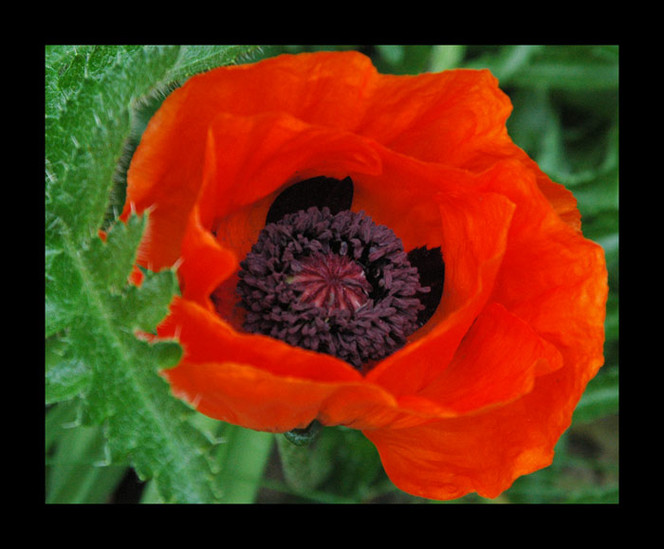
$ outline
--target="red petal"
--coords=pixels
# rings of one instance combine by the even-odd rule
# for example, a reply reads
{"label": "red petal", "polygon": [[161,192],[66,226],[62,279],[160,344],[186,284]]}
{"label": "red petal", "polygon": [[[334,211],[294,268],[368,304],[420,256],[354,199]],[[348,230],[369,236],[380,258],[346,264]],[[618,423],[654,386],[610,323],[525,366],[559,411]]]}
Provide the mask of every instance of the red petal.
{"label": "red petal", "polygon": [[522,411],[522,398],[508,408],[486,414],[459,417],[403,429],[381,429],[363,432],[376,445],[386,472],[397,486],[408,493],[432,499],[443,500],[454,499],[475,491],[482,496],[492,498],[509,488],[515,478],[549,465],[553,456],[552,449],[560,434],[558,430],[541,429],[540,418],[532,418]]}
{"label": "red petal", "polygon": [[177,299],[168,318],[160,328],[159,337],[177,337],[185,349],[183,359],[175,368],[163,371],[175,394],[189,401],[200,411],[212,417],[260,430],[283,431],[305,426],[316,418],[328,425],[342,424],[358,428],[376,428],[388,425],[411,426],[424,422],[440,412],[437,406],[422,399],[412,399],[401,404],[384,389],[369,383],[351,366],[333,357],[293,347],[272,338],[238,333],[213,313],[187,300]]}
{"label": "red petal", "polygon": [[603,362],[604,324],[606,299],[608,294],[607,274],[603,250],[600,246],[586,239],[572,227],[562,221],[547,200],[539,194],[536,180],[517,163],[498,165],[484,176],[483,190],[499,189],[517,205],[508,245],[492,298],[529,324],[537,333],[561,350],[566,365],[578,370],[579,382],[583,385],[594,375]]}
{"label": "red petal", "polygon": [[425,182],[431,179],[438,180],[439,192],[426,203],[438,206],[440,223],[438,238],[446,268],[443,296],[437,311],[427,325],[416,332],[406,347],[383,361],[367,374],[367,379],[388,388],[396,395],[411,394],[418,391],[445,369],[464,335],[487,301],[492,289],[507,243],[507,238],[514,206],[509,200],[499,194],[466,192],[462,184],[454,186],[456,182],[471,186],[472,178],[452,170],[444,170],[433,165],[422,165],[416,180]]}
{"label": "red petal", "polygon": [[487,71],[456,70],[412,76],[398,76],[382,75],[378,77],[370,105],[358,132],[370,136],[394,150],[420,160],[445,164],[458,167],[466,167],[485,148],[492,145],[498,139],[507,138],[505,122],[511,111],[511,104],[507,96],[498,88],[496,79]]}
{"label": "red petal", "polygon": [[[509,138],[504,127],[512,105],[487,71],[460,71],[405,77],[379,75],[365,56],[351,52],[276,57],[257,64],[223,68],[195,77],[168,98],[147,129],[130,168],[126,211],[151,209],[148,229],[139,253],[140,263],[156,270],[179,260],[183,294],[160,330],[161,336],[178,336],[186,351],[179,366],[164,372],[175,391],[209,415],[256,429],[281,431],[306,426],[312,419],[363,429],[379,449],[388,473],[402,490],[442,500],[473,491],[492,497],[509,486],[515,477],[547,465],[586,384],[602,363],[606,270],[601,248],[581,238],[577,205],[570,192],[552,182]],[[271,338],[240,333],[234,291],[237,264],[255,241],[273,197],[289,183],[317,175],[354,178],[354,210],[365,210],[378,223],[389,225],[408,248],[441,246],[446,267],[445,290],[437,312],[404,349],[381,362],[365,378],[341,360],[292,347]],[[208,296],[215,291],[216,312]]]}
{"label": "red petal", "polygon": [[474,412],[519,398],[532,390],[537,375],[562,367],[562,359],[557,349],[537,335],[527,324],[496,304],[489,304],[481,313],[465,336],[450,364],[443,373],[417,394],[431,400],[459,414]]}
{"label": "red petal", "polygon": [[[478,191],[502,191],[516,206],[502,263],[490,300],[506,307],[511,312],[512,322],[494,327],[497,337],[509,326],[511,335],[492,339],[485,315],[497,306],[487,308],[464,340],[447,371],[419,394],[464,415],[401,430],[380,429],[364,431],[378,448],[386,471],[397,485],[408,492],[436,499],[452,499],[473,491],[487,497],[494,497],[509,487],[515,478],[546,466],[552,461],[554,446],[571,421],[572,414],[588,381],[602,364],[603,322],[607,291],[605,265],[601,248],[583,238],[559,217],[553,207],[539,191],[535,176],[518,163],[500,163],[483,175]],[[491,355],[528,358],[530,349],[531,363],[505,362],[491,370]],[[472,371],[479,376],[483,366],[488,366],[480,378],[473,378]],[[514,348],[521,340],[526,347]],[[507,347],[501,350],[501,339]],[[499,374],[507,378],[494,379]]]}

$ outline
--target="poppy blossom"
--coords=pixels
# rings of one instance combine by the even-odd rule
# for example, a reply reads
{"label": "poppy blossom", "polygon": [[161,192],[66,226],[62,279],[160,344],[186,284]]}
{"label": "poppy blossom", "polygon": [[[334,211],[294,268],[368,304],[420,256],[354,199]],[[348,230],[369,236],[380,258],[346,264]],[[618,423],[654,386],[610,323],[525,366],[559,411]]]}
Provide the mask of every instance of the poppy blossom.
{"label": "poppy blossom", "polygon": [[412,76],[380,75],[367,57],[355,51],[277,56],[251,64],[219,68],[193,77],[168,97],[148,125],[130,165],[124,215],[150,210],[148,225],[138,253],[138,263],[154,271],[176,265],[181,289],[159,329],[159,337],[177,337],[185,350],[179,365],[163,372],[174,393],[208,416],[256,430],[285,433],[317,422],[359,429],[376,445],[387,475],[405,492],[433,499],[454,499],[470,492],[495,498],[517,478],[551,464],[555,442],[566,429],[586,385],[602,365],[607,275],[602,248],[582,236],[580,216],[572,193],[550,179],[509,137],[505,125],[512,105],[488,70],[457,70]]}

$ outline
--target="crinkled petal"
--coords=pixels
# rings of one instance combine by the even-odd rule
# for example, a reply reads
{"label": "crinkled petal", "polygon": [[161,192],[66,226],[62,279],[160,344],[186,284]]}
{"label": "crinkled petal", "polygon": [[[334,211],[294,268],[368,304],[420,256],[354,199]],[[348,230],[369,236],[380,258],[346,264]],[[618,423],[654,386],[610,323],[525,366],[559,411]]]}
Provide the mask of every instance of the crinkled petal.
{"label": "crinkled petal", "polygon": [[183,343],[185,354],[184,358],[191,362],[231,362],[254,365],[275,375],[305,378],[321,381],[356,381],[362,379],[362,375],[348,364],[334,357],[294,347],[274,338],[238,332],[216,314],[193,302],[182,298],[176,298],[173,302],[169,316],[159,327],[159,336],[164,337],[177,336]]}
{"label": "crinkled petal", "polygon": [[507,133],[506,121],[512,110],[512,105],[507,95],[499,89],[497,79],[487,70],[457,70],[411,76],[376,75],[369,107],[362,124],[355,131],[373,138],[393,150],[417,159],[462,168],[479,174],[502,160],[515,160],[535,174],[538,186],[561,218],[576,230],[580,230],[580,216],[574,195],[562,185],[553,182],[524,151],[515,144]]}
{"label": "crinkled petal", "polygon": [[491,499],[510,487],[515,479],[550,465],[557,441],[570,424],[572,414],[583,390],[574,367],[562,367],[548,374],[537,377],[533,389],[519,398],[501,406],[491,408],[483,413],[462,415],[403,429],[387,429],[367,430],[363,433],[376,445],[387,474],[399,488],[410,493],[433,499],[449,500],[474,492]]}
{"label": "crinkled petal", "polygon": [[[449,363],[461,340],[489,298],[505,251],[514,205],[502,195],[493,193],[470,193],[454,187],[445,189],[441,181],[438,192],[430,198],[429,203],[438,206],[440,223],[439,240],[445,265],[445,274],[443,296],[436,312],[425,326],[413,334],[407,346],[384,360],[368,373],[367,379],[386,387],[398,395],[412,394],[420,390],[432,379],[440,374]],[[421,178],[445,176],[453,179],[455,171],[437,170],[435,166],[428,166],[428,175],[420,174]]]}
{"label": "crinkled petal", "polygon": [[[207,158],[204,187],[199,201],[204,225],[212,226],[220,241],[243,257],[255,241],[264,224],[267,211],[277,194],[294,182],[322,175],[329,177],[343,178],[351,174],[379,174],[382,170],[380,158],[369,140],[344,131],[306,123],[286,114],[269,113],[248,117],[224,114],[217,116],[209,129]],[[237,226],[246,233],[243,243],[237,239]],[[248,218],[252,223],[251,227],[246,224]]]}
{"label": "crinkled petal", "polygon": [[528,395],[508,407],[487,413],[432,422],[409,428],[368,430],[363,432],[377,447],[386,472],[396,486],[409,493],[436,500],[454,499],[473,492],[488,498],[496,497],[510,486],[516,478],[549,465],[553,457],[553,448],[560,435],[559,431],[542,430],[540,425],[524,412],[524,402]]}
{"label": "crinkled petal", "polygon": [[176,299],[172,305],[170,315],[160,327],[159,337],[177,337],[184,349],[184,357],[177,366],[162,372],[171,385],[174,394],[186,400],[206,415],[254,429],[279,432],[304,427],[316,418],[326,425],[344,425],[358,429],[386,427],[408,427],[422,423],[446,413],[444,409],[425,398],[409,397],[401,401],[379,386],[369,383],[351,366],[333,357],[293,347],[283,342],[264,336],[254,336],[237,332],[220,318],[203,307],[185,299]]}
{"label": "crinkled petal", "polygon": [[[268,210],[278,193],[294,182],[321,175],[343,178],[349,175],[376,174],[382,171],[380,158],[371,143],[365,139],[339,130],[306,124],[288,115],[269,113],[250,117],[221,114],[211,123],[208,134],[205,170],[199,199],[191,215],[196,219],[189,223],[188,230],[200,233],[187,241],[209,241],[212,233],[222,254],[233,255],[237,263],[247,255],[265,224]],[[237,270],[220,275],[211,268],[207,273],[194,273],[194,277],[208,281],[197,293],[197,301],[203,305],[214,289],[217,311],[237,328],[241,326],[241,314],[238,310],[236,292]],[[194,263],[199,252],[186,243],[182,246],[183,266],[191,255]],[[184,274],[183,278],[186,288],[193,284]]]}
{"label": "crinkled petal", "polygon": [[238,260],[236,255],[230,250],[219,245],[210,231],[201,226],[198,211],[198,206],[195,206],[191,213],[182,243],[182,254],[178,271],[181,293],[184,298],[201,304],[211,310],[212,306],[210,296],[222,281],[229,279],[238,270]]}
{"label": "crinkled petal", "polygon": [[[486,497],[494,497],[509,487],[517,477],[547,466],[552,461],[554,445],[571,422],[572,414],[588,382],[602,365],[603,325],[607,287],[605,262],[600,247],[586,240],[558,215],[551,203],[539,192],[536,177],[519,163],[502,162],[483,174],[477,191],[502,191],[515,206],[508,242],[490,299],[491,305],[485,309],[459,348],[450,366],[439,379],[433,381],[419,394],[459,412],[459,416],[399,430],[381,429],[364,431],[378,448],[387,473],[397,485],[408,492],[435,499],[452,499],[474,491]],[[480,368],[478,360],[491,361],[485,352],[506,358],[491,333],[480,333],[488,312],[495,308],[498,302],[508,311],[517,330],[503,340],[510,345],[522,340],[523,348],[508,351],[515,358],[530,347],[543,355],[528,369],[520,369],[515,362],[503,360],[497,371],[483,373],[487,379],[473,382],[472,372]],[[508,324],[501,324],[494,332],[499,335]],[[488,384],[494,375],[508,376]],[[459,382],[463,367],[464,383]]]}
{"label": "crinkled petal", "polygon": [[606,265],[603,250],[598,244],[588,240],[558,216],[551,204],[538,192],[536,179],[515,162],[498,164],[486,174],[481,185],[482,190],[500,190],[517,205],[508,244],[492,297],[528,324],[541,336],[560,350],[567,367],[575,369],[579,385],[584,386],[603,364],[604,324],[608,286]]}
{"label": "crinkled petal", "polygon": [[455,411],[458,415],[475,412],[520,398],[532,390],[537,375],[562,367],[562,358],[557,349],[537,335],[527,324],[498,304],[489,304],[480,314],[464,338],[450,364],[443,373],[417,394]]}
{"label": "crinkled petal", "polygon": [[[204,160],[212,121],[223,115],[250,116],[273,113],[283,113],[308,124],[350,132],[372,139],[398,152],[426,161],[432,161],[480,172],[500,158],[517,158],[537,172],[539,184],[560,213],[578,228],[578,211],[571,193],[548,179],[508,137],[503,125],[512,107],[508,99],[498,88],[496,80],[486,71],[463,70],[407,77],[378,74],[368,58],[356,52],[333,53],[324,52],[314,55],[280,56],[252,64],[220,68],[192,78],[168,97],[151,121],[134,156],[128,175],[127,201],[124,216],[133,208],[139,213],[156,203],[157,207],[138,256],[157,270],[178,260],[177,244],[181,241],[188,215],[203,183]],[[229,151],[247,145],[255,135],[236,132],[232,137],[239,140]],[[268,132],[266,142],[271,143],[272,134]]]}
{"label": "crinkled petal", "polygon": [[373,429],[386,426],[409,427],[452,413],[426,398],[410,396],[399,399],[380,386],[367,382],[359,372],[346,363],[333,357],[294,347],[272,338],[238,332],[212,312],[193,302],[178,297],[171,306],[171,312],[159,329],[159,337],[177,337],[184,349],[183,359],[176,367],[163,371],[175,394],[188,401],[200,411],[212,417],[260,430],[279,432],[305,426],[316,418],[326,425],[344,425],[360,429]]}
{"label": "crinkled petal", "polygon": [[397,152],[426,161],[446,164],[457,167],[465,167],[485,144],[506,137],[505,122],[512,109],[509,99],[498,87],[496,78],[487,70],[457,70],[411,76],[378,75],[373,89],[372,100],[358,133],[370,136]]}

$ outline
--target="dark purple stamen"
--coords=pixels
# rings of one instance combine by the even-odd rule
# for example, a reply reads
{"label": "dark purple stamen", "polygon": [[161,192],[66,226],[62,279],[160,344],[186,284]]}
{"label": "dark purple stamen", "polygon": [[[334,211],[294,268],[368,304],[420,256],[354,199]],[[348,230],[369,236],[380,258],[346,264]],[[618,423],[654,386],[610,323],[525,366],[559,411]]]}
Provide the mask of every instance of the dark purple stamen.
{"label": "dark purple stamen", "polygon": [[404,345],[407,337],[419,327],[418,314],[424,308],[419,298],[429,290],[421,287],[417,269],[411,265],[400,241],[389,228],[376,224],[366,215],[345,210],[334,214],[327,208],[311,208],[284,216],[280,221],[267,224],[250,252],[241,264],[237,291],[247,312],[244,327],[248,332],[265,334],[304,348],[336,356],[359,368],[369,361],[382,359]]}

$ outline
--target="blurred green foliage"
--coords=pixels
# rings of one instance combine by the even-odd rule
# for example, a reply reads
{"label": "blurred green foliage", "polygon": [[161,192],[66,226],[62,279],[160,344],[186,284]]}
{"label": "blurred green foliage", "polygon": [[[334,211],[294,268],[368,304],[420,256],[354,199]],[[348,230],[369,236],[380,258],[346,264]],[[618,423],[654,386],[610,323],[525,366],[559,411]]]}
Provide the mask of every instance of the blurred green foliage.
{"label": "blurred green foliage", "polygon": [[[319,46],[283,45],[240,50],[194,48],[178,52],[164,51],[168,64],[184,75],[238,58],[245,62],[279,54],[321,50],[357,49],[370,56],[381,73],[410,74],[458,68],[490,68],[515,106],[507,127],[513,139],[556,181],[568,186],[577,197],[585,235],[601,244],[606,252],[610,290],[606,323],[605,365],[591,382],[576,411],[574,421],[557,446],[554,463],[546,469],[517,480],[507,492],[492,501],[471,494],[453,503],[618,503],[618,442],[619,386],[618,361],[619,323],[618,131],[619,47],[614,45],[565,46],[363,45]],[[289,481],[280,464],[287,457],[272,436],[222,424],[196,414],[187,421],[209,441],[209,461],[222,502],[429,503],[399,491],[385,475],[375,448],[360,432],[343,428],[323,428],[308,461],[310,481],[303,486]],[[52,395],[64,395],[61,402],[46,407],[47,502],[151,502],[163,499],[153,483],[137,479],[129,462],[110,462],[104,425],[85,425],[75,401],[64,398],[90,383],[91,373],[83,363],[72,361],[65,372],[76,382],[67,384],[54,374]],[[123,134],[129,144],[136,143],[148,117],[164,92],[134,101],[133,128]],[[117,213],[112,207],[122,203],[122,180],[115,172],[112,183],[107,172],[105,192],[112,195],[106,213],[106,225]],[[47,355],[62,356],[62,342],[55,340],[47,347]],[[64,98],[47,87],[47,107]],[[78,230],[89,221],[75,211]],[[76,83],[76,65],[66,73]],[[67,53],[56,48],[51,57]],[[90,187],[89,195],[103,201]],[[128,159],[117,153],[117,160]]]}

